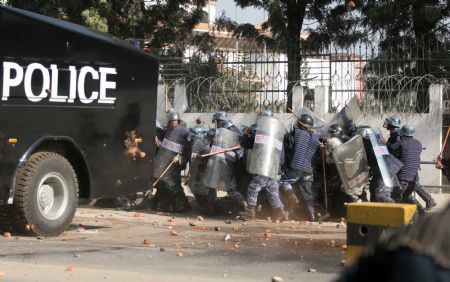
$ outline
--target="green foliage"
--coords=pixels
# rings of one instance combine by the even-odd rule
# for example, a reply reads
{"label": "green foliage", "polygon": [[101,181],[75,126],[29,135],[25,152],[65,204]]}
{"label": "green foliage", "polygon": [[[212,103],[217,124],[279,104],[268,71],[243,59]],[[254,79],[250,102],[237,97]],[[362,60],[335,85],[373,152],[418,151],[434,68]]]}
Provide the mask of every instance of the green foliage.
{"label": "green foliage", "polygon": [[194,40],[193,29],[205,15],[202,9],[206,4],[206,0],[198,0],[194,1],[186,0],[157,0],[155,5],[146,5],[145,0],[9,0],[7,3],[15,7],[80,24],[85,25],[100,31],[107,32],[121,38],[145,38],[150,40],[149,47],[160,48],[168,46],[174,46],[181,49]]}

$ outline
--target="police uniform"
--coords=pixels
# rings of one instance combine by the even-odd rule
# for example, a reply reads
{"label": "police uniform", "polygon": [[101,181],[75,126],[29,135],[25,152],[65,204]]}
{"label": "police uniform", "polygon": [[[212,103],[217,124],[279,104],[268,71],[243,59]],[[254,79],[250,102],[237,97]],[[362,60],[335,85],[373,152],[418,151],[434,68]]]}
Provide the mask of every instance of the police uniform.
{"label": "police uniform", "polygon": [[[420,164],[420,157],[422,150],[422,145],[420,141],[412,138],[414,135],[414,128],[406,125],[401,129],[408,134],[407,129],[410,127],[412,131],[411,136],[403,135],[410,138],[403,139],[388,147],[399,154],[399,160],[403,163],[403,167],[400,170],[397,175],[400,182],[401,186],[394,189],[392,196],[397,202],[413,203],[417,204],[419,209],[422,207],[420,205],[412,194],[415,190],[417,177]],[[400,132],[401,136],[406,133]]]}
{"label": "police uniform", "polygon": [[[181,184],[181,171],[185,169],[188,162],[189,162],[191,153],[191,147],[188,138],[189,131],[185,127],[180,125],[180,117],[178,113],[172,110],[168,114],[169,125],[164,130],[164,134],[160,149],[157,154],[155,161],[158,161],[159,154],[169,156],[170,154],[165,154],[164,150],[167,152],[173,152],[174,156],[178,153],[179,157],[179,161],[173,164],[163,177],[160,180],[157,186],[157,191],[152,200],[152,208],[156,210],[161,210],[171,212],[182,212],[190,209],[187,199]],[[157,168],[159,174],[163,169],[162,164],[155,164],[155,168]],[[178,125],[174,126],[169,123],[174,120],[178,120]],[[164,161],[170,163],[171,160],[165,158]],[[160,175],[154,175],[157,179]]]}
{"label": "police uniform", "polygon": [[309,215],[309,220],[315,220],[315,205],[317,201],[317,194],[312,187],[313,179],[313,168],[318,157],[320,146],[319,138],[317,134],[312,132],[308,132],[304,127],[296,127],[294,130],[294,146],[292,159],[287,172],[282,176],[280,189],[284,191],[292,191],[292,185],[298,181],[300,186],[300,193],[305,200]]}

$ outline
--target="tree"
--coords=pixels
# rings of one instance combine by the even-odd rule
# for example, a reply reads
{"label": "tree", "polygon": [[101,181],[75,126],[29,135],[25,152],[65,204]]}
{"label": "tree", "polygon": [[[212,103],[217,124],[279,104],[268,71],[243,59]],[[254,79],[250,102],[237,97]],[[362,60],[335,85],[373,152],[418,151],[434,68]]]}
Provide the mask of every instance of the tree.
{"label": "tree", "polygon": [[206,13],[202,9],[206,4],[206,0],[157,0],[150,2],[143,0],[9,0],[8,4],[18,8],[28,10],[49,16],[88,26],[103,32],[107,32],[121,38],[140,38],[150,40],[149,47],[160,48],[167,46],[174,46],[181,50],[189,43],[195,40],[192,31]]}
{"label": "tree", "polygon": [[[261,43],[264,42],[268,48],[278,50],[286,53],[288,60],[288,87],[287,92],[291,93],[293,84],[301,78],[300,72],[302,57],[301,52],[302,48],[301,32],[305,21],[311,22],[323,20],[326,16],[323,12],[324,10],[328,11],[333,6],[338,9],[335,11],[345,10],[347,6],[340,1],[326,0],[321,1],[305,0],[234,0],[239,7],[245,8],[251,6],[268,11],[268,18],[262,25],[262,29],[258,30],[252,24],[239,24],[233,21],[225,15],[222,15],[216,22],[218,29],[233,32],[234,36],[252,38]],[[341,25],[345,25],[354,20],[350,18],[342,19]],[[292,106],[292,96],[288,94],[288,106]]]}

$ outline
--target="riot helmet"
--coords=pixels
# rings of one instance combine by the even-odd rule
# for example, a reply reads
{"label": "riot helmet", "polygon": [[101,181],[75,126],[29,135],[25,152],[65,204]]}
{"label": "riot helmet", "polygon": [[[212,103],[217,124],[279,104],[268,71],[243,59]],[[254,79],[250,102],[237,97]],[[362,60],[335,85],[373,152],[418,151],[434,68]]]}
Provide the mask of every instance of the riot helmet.
{"label": "riot helmet", "polygon": [[257,125],[258,124],[252,124],[248,129],[248,135],[254,137],[256,135]]}
{"label": "riot helmet", "polygon": [[337,124],[331,124],[327,132],[329,133],[331,137],[342,138],[343,134],[343,130],[341,126]]}
{"label": "riot helmet", "polygon": [[170,122],[174,120],[180,121],[181,119],[181,117],[179,113],[173,109],[170,109],[167,113],[167,121]]}
{"label": "riot helmet", "polygon": [[204,144],[213,143],[216,133],[216,129],[212,128],[213,129],[209,129],[206,133],[205,137],[204,138]]}
{"label": "riot helmet", "polygon": [[259,114],[261,116],[267,116],[272,117],[273,115],[273,114],[272,110],[268,109],[264,109],[266,110],[262,110]]}
{"label": "riot helmet", "polygon": [[193,141],[196,138],[203,138],[205,134],[206,130],[201,126],[196,126],[189,129],[188,139],[189,141]]}
{"label": "riot helmet", "polygon": [[307,114],[302,114],[298,119],[298,123],[302,126],[304,127],[305,126],[312,128],[314,124],[314,121],[311,115]]}
{"label": "riot helmet", "polygon": [[383,124],[383,127],[386,128],[392,127],[395,128],[400,128],[400,118],[399,118],[396,116],[392,116],[387,118],[386,118]]}
{"label": "riot helmet", "polygon": [[414,137],[415,135],[415,130],[414,126],[407,124],[406,124],[400,129],[400,133],[399,133],[401,137]]}
{"label": "riot helmet", "polygon": [[227,113],[224,111],[220,111],[215,113],[214,113],[212,118],[212,122],[216,122],[214,121],[219,120],[225,121],[229,119]]}

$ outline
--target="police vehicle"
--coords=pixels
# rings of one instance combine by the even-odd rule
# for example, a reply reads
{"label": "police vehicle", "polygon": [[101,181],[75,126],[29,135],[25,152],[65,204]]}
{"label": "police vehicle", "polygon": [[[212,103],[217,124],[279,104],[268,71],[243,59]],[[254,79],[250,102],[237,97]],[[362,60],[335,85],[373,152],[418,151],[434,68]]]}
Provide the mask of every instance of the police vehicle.
{"label": "police vehicle", "polygon": [[0,5],[0,202],[0,230],[7,220],[20,230],[39,235],[58,235],[70,226],[79,201],[90,203],[99,198],[110,198],[146,190],[152,183],[154,140],[158,75],[158,60],[146,53],[115,37],[94,31],[88,28],[34,13]]}

